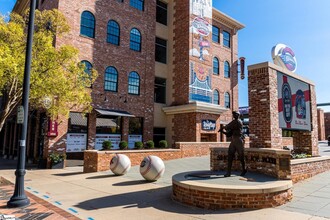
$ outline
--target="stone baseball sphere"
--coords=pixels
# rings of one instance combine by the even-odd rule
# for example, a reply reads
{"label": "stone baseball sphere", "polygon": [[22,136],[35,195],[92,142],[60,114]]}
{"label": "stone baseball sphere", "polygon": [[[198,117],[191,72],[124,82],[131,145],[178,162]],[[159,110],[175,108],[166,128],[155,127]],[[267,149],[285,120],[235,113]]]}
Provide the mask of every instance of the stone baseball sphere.
{"label": "stone baseball sphere", "polygon": [[164,163],[159,157],[155,156],[146,156],[142,161],[140,165],[140,173],[143,177],[145,179],[149,181],[155,181],[159,179],[159,178],[163,176],[165,170],[165,166]]}
{"label": "stone baseball sphere", "polygon": [[110,166],[110,170],[116,175],[123,175],[125,174],[130,170],[131,166],[131,162],[129,158],[125,155],[123,154],[117,154],[111,159]]}

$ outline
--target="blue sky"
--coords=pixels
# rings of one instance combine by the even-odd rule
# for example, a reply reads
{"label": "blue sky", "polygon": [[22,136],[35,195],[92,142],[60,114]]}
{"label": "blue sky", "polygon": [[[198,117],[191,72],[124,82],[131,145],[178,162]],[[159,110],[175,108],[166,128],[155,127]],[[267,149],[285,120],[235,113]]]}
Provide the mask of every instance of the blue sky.
{"label": "blue sky", "polygon": [[[244,24],[245,28],[239,31],[239,56],[246,56],[246,66],[267,61],[272,62],[271,53],[272,47],[278,43],[283,43],[291,47],[295,53],[298,65],[296,73],[314,82],[316,86],[317,103],[330,103],[330,73],[329,69],[330,59],[330,15],[329,11],[330,5],[330,0],[317,0],[311,1],[303,0],[278,0],[274,1],[264,0],[213,0],[214,7],[235,19]],[[248,106],[247,89],[247,80],[239,81],[239,86],[240,106]],[[330,113],[330,106],[321,108]]]}
{"label": "blue sky", "polygon": [[[295,52],[298,65],[296,73],[314,82],[316,86],[317,103],[330,103],[330,73],[329,69],[330,59],[330,15],[329,11],[330,5],[330,0],[317,0],[311,1],[303,0],[278,0],[274,1],[266,0],[213,0],[213,6],[228,15],[242,23],[246,26],[243,30],[239,31],[239,56],[246,56],[246,66],[267,61],[272,62],[271,53],[272,47],[278,43],[283,43],[291,47]],[[248,98],[247,79],[239,81],[239,106],[248,106]],[[16,0],[0,0],[0,14],[6,14],[11,10]],[[330,106],[321,108],[330,113]]]}

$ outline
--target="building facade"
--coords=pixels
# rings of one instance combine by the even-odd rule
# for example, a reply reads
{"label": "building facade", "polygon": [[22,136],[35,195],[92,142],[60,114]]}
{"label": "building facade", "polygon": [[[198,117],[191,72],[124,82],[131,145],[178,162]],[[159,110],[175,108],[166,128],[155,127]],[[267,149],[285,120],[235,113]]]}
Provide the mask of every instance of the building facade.
{"label": "building facade", "polygon": [[[104,140],[111,140],[115,150],[121,140],[127,141],[130,149],[134,147],[134,142],[153,140],[156,146],[160,140],[165,140],[173,147],[175,142],[207,142],[224,141],[225,137],[218,132],[221,126],[231,121],[231,110],[238,110],[238,39],[237,32],[245,26],[212,7],[212,0],[154,0],[150,1],[138,0],[51,0],[40,0],[37,5],[40,10],[57,9],[65,15],[71,28],[69,33],[60,38],[56,38],[55,47],[69,44],[79,49],[81,62],[85,64],[87,72],[92,67],[100,74],[92,86],[93,111],[84,117],[78,109],[70,111],[70,119],[58,116],[58,135],[54,137],[46,136],[50,121],[40,112],[36,113],[35,124],[39,126],[34,134],[29,134],[31,140],[34,144],[30,146],[31,156],[36,157],[39,153],[44,158],[52,151],[81,152],[85,149],[100,149]],[[22,14],[28,6],[28,0],[21,0],[16,3],[13,11]],[[8,147],[15,149],[14,145]],[[8,139],[3,137],[3,142]]]}

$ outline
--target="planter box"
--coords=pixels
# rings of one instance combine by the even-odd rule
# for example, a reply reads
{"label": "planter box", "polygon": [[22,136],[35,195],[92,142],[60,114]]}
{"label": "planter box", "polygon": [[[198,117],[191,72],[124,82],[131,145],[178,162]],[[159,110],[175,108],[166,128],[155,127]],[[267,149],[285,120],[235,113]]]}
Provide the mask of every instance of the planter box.
{"label": "planter box", "polygon": [[65,166],[65,161],[61,161],[61,162],[55,164],[51,164],[51,169],[63,169]]}

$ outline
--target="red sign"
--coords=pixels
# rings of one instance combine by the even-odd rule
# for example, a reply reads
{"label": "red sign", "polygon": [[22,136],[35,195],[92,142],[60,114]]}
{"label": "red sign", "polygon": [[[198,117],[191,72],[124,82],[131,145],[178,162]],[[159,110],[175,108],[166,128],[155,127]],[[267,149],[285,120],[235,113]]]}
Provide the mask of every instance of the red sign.
{"label": "red sign", "polygon": [[57,122],[50,119],[48,121],[48,131],[47,136],[51,137],[52,136],[57,136],[58,134],[58,124]]}

